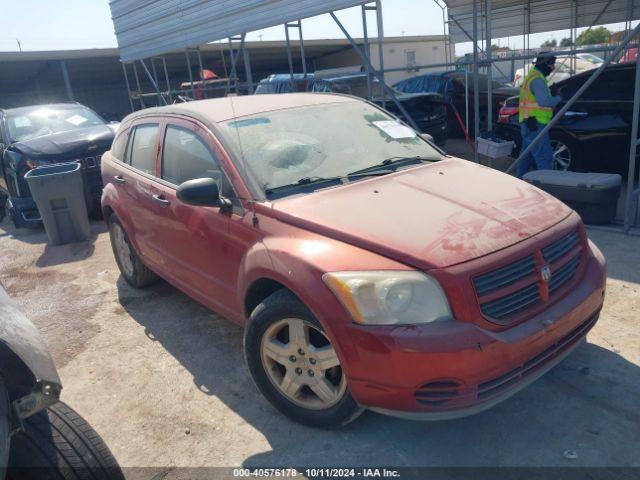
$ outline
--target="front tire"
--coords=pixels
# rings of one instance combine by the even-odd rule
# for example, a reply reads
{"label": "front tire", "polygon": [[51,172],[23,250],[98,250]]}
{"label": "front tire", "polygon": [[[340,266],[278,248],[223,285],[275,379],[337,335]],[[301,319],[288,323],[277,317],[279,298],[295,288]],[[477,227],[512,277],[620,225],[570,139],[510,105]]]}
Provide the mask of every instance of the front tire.
{"label": "front tire", "polygon": [[115,459],[101,438],[89,424],[73,410],[62,402],[58,402],[47,409],[30,417],[24,421],[25,431],[15,434],[11,441],[11,450],[7,475],[7,480],[47,480],[51,479],[124,480],[124,477]]}
{"label": "front tire", "polygon": [[292,420],[312,427],[339,427],[353,421],[362,411],[349,392],[345,377],[334,349],[319,322],[304,304],[288,290],[283,289],[274,293],[256,307],[247,323],[244,336],[244,350],[246,362],[256,386],[273,406]]}
{"label": "front tire", "polygon": [[156,274],[146,267],[139,257],[130,241],[128,236],[117,216],[113,213],[108,221],[111,244],[115,259],[121,273],[126,282],[135,288],[141,288],[157,282],[158,278]]}

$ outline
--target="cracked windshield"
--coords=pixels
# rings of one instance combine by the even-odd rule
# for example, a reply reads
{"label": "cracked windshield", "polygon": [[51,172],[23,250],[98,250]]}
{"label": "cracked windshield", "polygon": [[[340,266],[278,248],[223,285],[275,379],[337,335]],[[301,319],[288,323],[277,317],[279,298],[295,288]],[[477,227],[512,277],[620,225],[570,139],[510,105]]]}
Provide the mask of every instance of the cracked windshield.
{"label": "cracked windshield", "polygon": [[373,106],[360,102],[342,102],[335,104],[305,107],[271,112],[226,122],[224,126],[228,137],[234,144],[238,153],[266,192],[307,179],[343,177],[355,172],[379,165],[389,159],[408,158],[437,161],[443,156],[413,131]]}

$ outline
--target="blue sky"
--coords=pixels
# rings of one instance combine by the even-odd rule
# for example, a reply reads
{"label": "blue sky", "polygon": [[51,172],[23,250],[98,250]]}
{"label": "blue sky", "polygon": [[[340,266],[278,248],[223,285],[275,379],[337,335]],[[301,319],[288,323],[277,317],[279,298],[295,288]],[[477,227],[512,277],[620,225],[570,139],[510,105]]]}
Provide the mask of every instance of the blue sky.
{"label": "blue sky", "polygon": [[[19,39],[23,50],[53,50],[116,47],[108,0],[3,0],[2,16],[5,20],[0,31],[0,51],[17,51]],[[443,31],[441,9],[431,0],[383,0],[385,34],[389,36],[439,34]],[[303,21],[304,38],[341,38],[342,34],[327,15]],[[361,18],[359,9],[348,9],[337,14],[354,36],[361,36]],[[283,39],[283,26],[252,33],[249,38],[256,41],[261,34],[263,40]],[[531,47],[537,46],[546,39],[568,36],[567,31],[550,34],[531,35]],[[522,38],[500,39],[500,44],[518,48],[522,46]],[[470,52],[470,44],[458,45],[456,54]],[[375,32],[374,21],[372,15],[370,25]]]}

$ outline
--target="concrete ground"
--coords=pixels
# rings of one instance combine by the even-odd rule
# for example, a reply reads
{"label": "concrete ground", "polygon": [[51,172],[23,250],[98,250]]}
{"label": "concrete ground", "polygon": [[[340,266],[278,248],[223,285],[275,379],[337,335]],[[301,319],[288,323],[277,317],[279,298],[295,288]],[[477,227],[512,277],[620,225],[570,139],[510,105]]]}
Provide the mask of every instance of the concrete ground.
{"label": "concrete ground", "polygon": [[[161,478],[170,478],[172,466],[354,466],[640,466],[640,324],[640,238],[593,230],[589,234],[605,253],[609,263],[608,294],[601,318],[583,346],[538,382],[491,410],[469,418],[431,423],[412,422],[367,413],[345,428],[333,431],[314,430],[293,423],[275,411],[255,389],[243,364],[241,328],[210,312],[165,283],[138,291],[123,283],[111,253],[108,235],[102,223],[94,223],[92,241],[68,246],[47,247],[43,232],[14,231],[6,219],[0,226],[0,280],[42,332],[60,372],[64,387],[62,398],[85,417],[103,437],[123,467],[159,467]],[[151,472],[138,478],[152,478]]]}

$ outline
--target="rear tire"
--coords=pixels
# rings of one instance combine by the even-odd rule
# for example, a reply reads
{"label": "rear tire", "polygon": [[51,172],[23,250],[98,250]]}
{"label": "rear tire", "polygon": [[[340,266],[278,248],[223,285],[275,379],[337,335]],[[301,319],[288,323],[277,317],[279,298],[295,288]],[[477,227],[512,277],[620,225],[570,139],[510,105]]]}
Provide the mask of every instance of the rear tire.
{"label": "rear tire", "polygon": [[554,154],[552,169],[562,171],[570,171],[579,172],[583,170],[581,148],[571,137],[561,132],[553,131],[550,134],[550,140]]}
{"label": "rear tire", "polygon": [[73,479],[92,480],[124,480],[124,476],[111,452],[100,437],[86,421],[64,403],[59,402],[25,420],[25,431],[18,433],[12,437],[11,448],[7,478],[11,480],[41,480],[58,479],[69,480]]}
{"label": "rear tire", "polygon": [[[304,304],[288,290],[282,289],[272,294],[256,307],[247,323],[244,335],[244,349],[246,362],[256,386],[273,406],[290,419],[308,426],[329,428],[343,426],[356,419],[363,411],[350,394],[344,375],[330,343],[318,321]],[[284,323],[293,322],[306,330],[307,341],[296,342],[290,328],[285,326],[283,334],[289,338],[286,344],[279,343],[281,337],[272,338],[272,334]],[[267,356],[273,341],[282,347],[282,360],[272,361]],[[327,393],[326,386],[331,394],[330,400],[323,399],[313,392]],[[285,385],[300,384],[292,394],[287,393]],[[320,365],[324,362],[332,367],[326,369]],[[322,354],[333,353],[331,360]],[[306,335],[299,335],[295,338],[301,338]],[[296,380],[287,382],[291,377]]]}
{"label": "rear tire", "polygon": [[123,277],[128,284],[135,288],[141,288],[152,284],[158,281],[157,275],[144,265],[133,247],[125,230],[118,218],[115,214],[111,214],[108,224],[112,248],[116,262]]}

